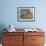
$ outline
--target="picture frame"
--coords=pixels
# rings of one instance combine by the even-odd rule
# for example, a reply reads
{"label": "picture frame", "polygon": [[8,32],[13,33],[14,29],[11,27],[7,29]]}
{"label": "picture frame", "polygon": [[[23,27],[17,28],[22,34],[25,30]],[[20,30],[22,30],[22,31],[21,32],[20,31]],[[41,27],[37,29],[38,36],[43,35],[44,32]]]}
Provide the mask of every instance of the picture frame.
{"label": "picture frame", "polygon": [[35,7],[18,7],[17,10],[17,21],[20,22],[34,22],[35,20]]}

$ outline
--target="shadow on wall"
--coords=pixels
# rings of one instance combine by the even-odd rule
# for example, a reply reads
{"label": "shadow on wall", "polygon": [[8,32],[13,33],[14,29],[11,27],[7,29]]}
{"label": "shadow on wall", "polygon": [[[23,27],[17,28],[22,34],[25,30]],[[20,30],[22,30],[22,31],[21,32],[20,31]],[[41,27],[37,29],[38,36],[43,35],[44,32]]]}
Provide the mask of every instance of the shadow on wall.
{"label": "shadow on wall", "polygon": [[4,24],[0,24],[0,43],[2,43],[2,36],[3,36],[2,32],[4,32],[7,31],[2,29],[6,28]]}

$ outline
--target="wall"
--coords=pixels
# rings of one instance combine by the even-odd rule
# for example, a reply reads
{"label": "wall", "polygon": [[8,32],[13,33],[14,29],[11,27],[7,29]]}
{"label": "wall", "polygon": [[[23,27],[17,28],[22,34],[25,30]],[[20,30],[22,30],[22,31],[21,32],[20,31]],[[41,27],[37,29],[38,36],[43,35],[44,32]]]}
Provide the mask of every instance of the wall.
{"label": "wall", "polygon": [[[30,28],[28,27],[32,28],[30,27],[36,27],[34,28],[41,26],[39,27],[43,27],[46,28],[46,7],[45,3],[46,5],[46,0],[0,0],[1,7],[0,11],[1,9],[0,20],[0,26],[2,24],[6,26],[10,24],[12,24],[17,28]],[[17,7],[35,7],[35,22],[18,22],[17,19]]]}

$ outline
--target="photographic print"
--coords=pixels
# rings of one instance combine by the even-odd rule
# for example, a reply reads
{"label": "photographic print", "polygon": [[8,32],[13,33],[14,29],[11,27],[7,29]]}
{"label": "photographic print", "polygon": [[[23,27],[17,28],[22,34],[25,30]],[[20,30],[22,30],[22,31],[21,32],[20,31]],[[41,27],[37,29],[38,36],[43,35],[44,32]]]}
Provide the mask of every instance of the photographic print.
{"label": "photographic print", "polygon": [[30,22],[35,21],[35,7],[18,7],[17,10],[17,20],[23,22]]}

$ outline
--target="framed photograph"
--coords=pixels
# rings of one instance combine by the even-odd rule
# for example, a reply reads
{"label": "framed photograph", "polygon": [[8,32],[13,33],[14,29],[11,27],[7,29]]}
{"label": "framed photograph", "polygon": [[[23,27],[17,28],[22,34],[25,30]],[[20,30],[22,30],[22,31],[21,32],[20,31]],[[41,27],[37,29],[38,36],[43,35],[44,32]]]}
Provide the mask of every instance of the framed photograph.
{"label": "framed photograph", "polygon": [[17,10],[17,20],[21,22],[34,22],[35,20],[35,7],[18,7]]}

